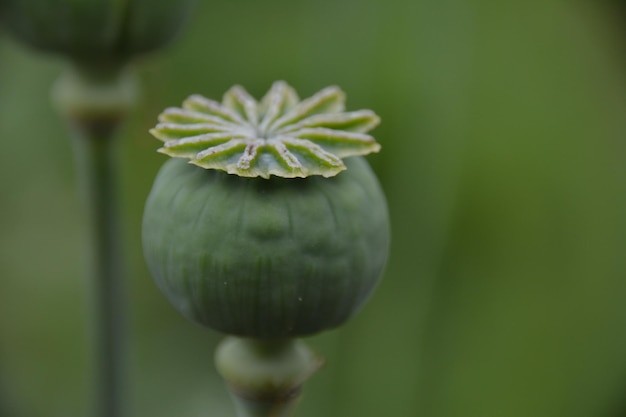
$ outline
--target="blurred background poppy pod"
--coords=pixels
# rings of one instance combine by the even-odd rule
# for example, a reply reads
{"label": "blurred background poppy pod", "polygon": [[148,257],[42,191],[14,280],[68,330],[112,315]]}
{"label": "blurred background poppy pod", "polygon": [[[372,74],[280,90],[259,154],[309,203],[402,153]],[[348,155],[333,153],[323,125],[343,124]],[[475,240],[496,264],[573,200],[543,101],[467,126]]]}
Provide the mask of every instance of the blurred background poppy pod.
{"label": "blurred background poppy pod", "polygon": [[128,1],[96,0],[73,1],[65,0],[3,0],[2,9],[0,17],[9,31],[19,40],[39,50],[57,53],[79,61],[99,61],[110,62],[124,61],[133,56],[159,48],[171,40],[185,22],[193,0],[132,0]]}

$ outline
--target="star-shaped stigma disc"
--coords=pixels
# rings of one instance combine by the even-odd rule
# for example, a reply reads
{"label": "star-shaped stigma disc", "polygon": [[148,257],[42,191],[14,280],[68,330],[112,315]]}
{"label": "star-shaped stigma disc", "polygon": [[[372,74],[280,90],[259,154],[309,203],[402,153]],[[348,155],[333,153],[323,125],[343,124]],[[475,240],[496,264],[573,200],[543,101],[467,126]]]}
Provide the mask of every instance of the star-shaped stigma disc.
{"label": "star-shaped stigma disc", "polygon": [[345,111],[345,94],[337,87],[327,87],[311,97],[301,101],[293,88],[283,81],[274,82],[268,93],[258,102],[242,87],[234,86],[225,94],[221,103],[194,94],[184,101],[182,108],[168,108],[159,117],[159,124],[149,132],[165,143],[159,151],[172,157],[187,158],[194,164],[207,169],[216,169],[240,176],[269,178],[271,175],[288,178],[315,176],[333,177],[346,168],[341,158],[378,152],[381,146],[367,132],[379,124],[379,117],[371,110]]}

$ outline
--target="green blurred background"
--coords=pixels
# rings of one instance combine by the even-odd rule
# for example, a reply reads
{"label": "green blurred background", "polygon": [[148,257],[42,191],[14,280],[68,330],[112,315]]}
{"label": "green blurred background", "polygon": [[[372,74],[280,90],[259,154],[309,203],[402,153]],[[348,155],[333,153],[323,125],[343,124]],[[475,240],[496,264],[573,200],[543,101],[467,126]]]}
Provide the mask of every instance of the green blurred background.
{"label": "green blurred background", "polygon": [[[229,2],[199,2],[187,29],[167,51],[140,61],[143,98],[118,141],[131,313],[132,348],[129,357],[132,416],[166,417],[235,416],[226,392],[212,365],[212,351],[221,336],[185,322],[154,287],[141,257],[140,236],[141,209],[163,156],[156,154],[157,142],[146,133],[161,110],[196,92],[216,98],[237,82],[259,98],[276,79],[285,79],[305,97],[327,85],[338,84],[348,93],[348,109],[373,108],[384,120],[374,133],[384,151],[369,158],[387,192],[393,225],[392,251],[383,283],[359,316],[343,328],[311,338],[309,343],[329,360],[325,369],[309,381],[298,417],[626,417],[626,21],[617,8],[621,2],[547,0],[519,2],[476,0],[318,0],[314,2],[236,0]],[[90,383],[88,310],[86,230],[71,143],[49,100],[50,85],[61,70],[60,61],[25,50],[0,34],[0,417],[62,417],[87,415]]]}

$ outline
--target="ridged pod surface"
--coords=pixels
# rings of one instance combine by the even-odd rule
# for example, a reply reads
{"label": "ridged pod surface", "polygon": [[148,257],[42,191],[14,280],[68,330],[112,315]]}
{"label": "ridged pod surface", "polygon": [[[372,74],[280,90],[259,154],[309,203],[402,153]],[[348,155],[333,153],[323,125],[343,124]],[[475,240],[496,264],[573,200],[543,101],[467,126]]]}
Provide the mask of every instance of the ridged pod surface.
{"label": "ridged pod surface", "polygon": [[305,178],[246,178],[192,165],[181,159],[168,160],[159,172],[146,204],[143,223],[143,244],[147,264],[158,286],[177,310],[190,320],[228,334],[265,339],[308,335],[340,325],[355,313],[378,283],[386,261],[389,242],[389,225],[385,197],[375,176],[364,158],[356,156],[344,160],[347,169],[332,178],[313,176]]}

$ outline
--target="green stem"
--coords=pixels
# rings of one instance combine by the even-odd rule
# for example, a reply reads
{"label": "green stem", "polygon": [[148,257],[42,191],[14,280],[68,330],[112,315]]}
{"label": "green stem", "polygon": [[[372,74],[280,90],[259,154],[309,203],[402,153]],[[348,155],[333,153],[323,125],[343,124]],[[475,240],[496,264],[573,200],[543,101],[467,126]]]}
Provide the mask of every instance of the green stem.
{"label": "green stem", "polygon": [[217,369],[227,383],[237,410],[238,417],[291,417],[298,403],[303,383],[322,366],[323,360],[317,356],[302,342],[294,339],[274,340],[262,340],[228,337],[218,347],[215,360]]}
{"label": "green stem", "polygon": [[237,413],[237,417],[292,417],[299,399],[299,395],[292,399],[280,402],[265,403],[249,400],[235,394],[231,394],[235,407]]}
{"label": "green stem", "polygon": [[113,143],[110,137],[83,136],[78,138],[77,149],[81,162],[80,175],[84,181],[84,194],[87,201],[91,234],[92,269],[91,273],[94,344],[95,352],[95,382],[96,386],[95,417],[120,417],[122,413],[122,384],[124,380],[125,326],[125,308],[123,282],[120,229],[117,211],[116,185],[114,180],[115,162]]}
{"label": "green stem", "polygon": [[126,344],[125,305],[122,264],[122,240],[118,214],[117,189],[115,179],[116,166],[114,134],[132,105],[135,93],[133,79],[122,66],[100,67],[96,68],[76,65],[67,68],[53,88],[53,100],[76,133],[76,148],[77,164],[87,208],[91,235],[91,283],[94,345],[94,362],[95,392],[94,417],[121,417],[123,413],[123,383],[125,379],[124,368]]}

